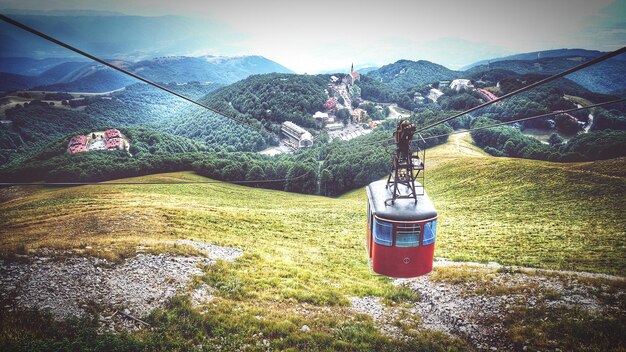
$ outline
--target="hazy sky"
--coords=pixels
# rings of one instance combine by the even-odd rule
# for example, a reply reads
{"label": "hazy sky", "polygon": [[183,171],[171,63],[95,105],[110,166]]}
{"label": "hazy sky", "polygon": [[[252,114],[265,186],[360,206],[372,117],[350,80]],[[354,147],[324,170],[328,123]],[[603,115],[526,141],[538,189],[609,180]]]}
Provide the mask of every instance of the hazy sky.
{"label": "hazy sky", "polygon": [[0,0],[0,8],[50,10],[69,10],[82,9],[116,11],[126,14],[150,16],[175,15],[201,17],[221,25],[225,34],[235,38],[228,47],[213,48],[206,54],[259,54],[274,60],[300,73],[347,67],[354,61],[356,65],[370,64],[381,65],[401,59],[425,59],[455,68],[483,59],[515,53],[558,48],[582,48],[609,51],[626,45],[626,0],[474,0],[456,1],[448,0],[428,1],[406,0],[364,1],[327,0],[303,1],[272,0],[268,1],[234,0],[222,1],[165,0]]}

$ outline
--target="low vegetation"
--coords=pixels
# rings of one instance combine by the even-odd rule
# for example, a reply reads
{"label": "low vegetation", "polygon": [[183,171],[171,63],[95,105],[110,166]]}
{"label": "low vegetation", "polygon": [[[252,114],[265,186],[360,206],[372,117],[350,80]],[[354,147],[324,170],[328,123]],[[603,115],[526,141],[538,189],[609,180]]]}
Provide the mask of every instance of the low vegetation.
{"label": "low vegetation", "polygon": [[[544,144],[535,138],[524,135],[521,130],[510,126],[499,126],[470,132],[476,143],[492,156],[506,156],[519,158],[565,162],[597,160],[609,159],[626,156],[626,150],[620,147],[626,143],[626,130],[598,130],[574,136],[566,143],[555,134],[550,140],[551,144]],[[496,121],[484,118],[479,118],[473,122],[472,128],[477,128],[494,124]]]}

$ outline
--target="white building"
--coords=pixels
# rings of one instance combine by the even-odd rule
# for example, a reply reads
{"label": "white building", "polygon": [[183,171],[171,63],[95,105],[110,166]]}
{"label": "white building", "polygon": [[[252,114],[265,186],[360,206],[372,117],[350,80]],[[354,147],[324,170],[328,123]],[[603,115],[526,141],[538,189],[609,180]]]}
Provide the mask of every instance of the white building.
{"label": "white building", "polygon": [[343,129],[344,126],[343,123],[330,123],[326,125],[326,128],[330,131],[336,130],[340,130]]}
{"label": "white building", "polygon": [[438,98],[442,96],[444,93],[438,89],[432,88],[429,93],[427,97],[428,98],[434,102],[437,102]]}
{"label": "white building", "polygon": [[314,119],[318,120],[327,121],[329,117],[328,113],[323,113],[319,111],[317,111],[313,116]]}
{"label": "white building", "polygon": [[466,79],[456,79],[451,82],[449,87],[454,90],[458,92],[462,89],[467,90],[465,91],[470,90],[474,88],[474,87],[470,80]]}
{"label": "white building", "polygon": [[287,142],[292,145],[296,148],[301,148],[308,147],[312,146],[313,142],[313,138],[311,134],[307,131],[301,127],[290,121],[285,121],[282,125],[281,130],[287,139]]}

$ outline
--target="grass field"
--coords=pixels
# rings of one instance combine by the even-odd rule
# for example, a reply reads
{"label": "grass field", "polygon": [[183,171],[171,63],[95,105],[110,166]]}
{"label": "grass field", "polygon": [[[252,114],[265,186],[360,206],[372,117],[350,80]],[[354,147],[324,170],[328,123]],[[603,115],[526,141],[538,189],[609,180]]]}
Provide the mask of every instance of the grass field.
{"label": "grass field", "polygon": [[[555,269],[600,272],[626,276],[626,223],[624,216],[626,209],[626,158],[582,163],[553,163],[521,159],[480,157],[474,149],[474,156],[455,157],[455,145],[450,143],[432,152],[430,156],[436,159],[446,158],[447,162],[436,165],[427,175],[427,188],[441,215],[441,226],[436,254],[450,259],[468,261],[495,261],[501,263]],[[471,150],[472,146],[466,141],[468,137],[460,137],[460,150]]]}
{"label": "grass field", "polygon": [[[270,339],[274,349],[415,350],[461,350],[469,348],[463,342],[435,333],[416,334],[411,340],[391,340],[373,328],[370,318],[348,313],[348,296],[380,296],[390,305],[419,299],[405,287],[392,285],[390,279],[370,274],[363,245],[366,207],[364,190],[356,190],[336,199],[257,189],[223,183],[202,185],[87,186],[55,189],[41,188],[22,191],[1,190],[4,202],[0,203],[0,255],[10,258],[16,253],[35,253],[41,248],[69,249],[77,253],[119,259],[134,255],[136,245],[152,246],[154,251],[193,253],[191,248],[161,244],[162,240],[189,239],[242,248],[245,255],[233,264],[222,262],[208,269],[203,281],[216,288],[218,296],[207,315],[196,314],[185,299],[175,300],[168,309],[154,313],[150,321],[162,327],[160,334],[145,332],[137,336],[117,336],[114,345],[131,349],[148,346],[154,349],[183,348],[216,338],[224,346],[253,345],[258,331]],[[626,159],[583,163],[561,164],[536,161],[490,157],[471,144],[468,135],[451,137],[448,143],[428,151],[426,182],[427,190],[439,212],[436,256],[463,261],[494,261],[504,264],[626,275],[626,231],[625,227]],[[190,172],[144,176],[132,180],[169,181],[191,181],[205,179]],[[11,324],[28,330],[34,318],[11,318]],[[7,339],[33,338],[28,333],[20,333]],[[314,333],[303,333],[298,329],[305,323]],[[307,307],[307,315],[298,308]]]}

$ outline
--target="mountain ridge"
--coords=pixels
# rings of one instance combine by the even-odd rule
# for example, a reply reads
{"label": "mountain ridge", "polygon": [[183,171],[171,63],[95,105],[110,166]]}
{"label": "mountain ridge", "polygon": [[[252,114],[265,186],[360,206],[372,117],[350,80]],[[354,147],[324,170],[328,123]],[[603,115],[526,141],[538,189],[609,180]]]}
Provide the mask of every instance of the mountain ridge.
{"label": "mountain ridge", "polygon": [[[122,60],[108,60],[111,62],[130,71],[153,81],[183,83],[194,81],[228,84],[244,79],[253,74],[270,73],[292,73],[293,71],[271,60],[259,55],[213,56],[208,55],[199,57],[177,56],[158,57],[148,60],[142,60],[134,63]],[[112,69],[94,62],[78,61],[66,61],[51,67],[35,76],[31,76],[13,72],[6,72],[5,77],[13,77],[13,79],[4,79],[0,85],[0,91],[32,88],[37,90],[95,92],[109,91],[121,88],[134,82],[134,79]],[[24,72],[38,72],[31,66],[36,66],[41,61],[26,58],[27,63],[11,71]],[[20,60],[16,58],[4,58],[5,67]]]}
{"label": "mountain ridge", "polygon": [[391,64],[385,65],[378,69],[369,72],[365,75],[386,84],[394,88],[405,89],[420,85],[433,83],[442,80],[451,80],[459,77],[461,73],[449,69],[441,65],[424,60],[413,61],[405,59],[401,59]]}
{"label": "mountain ridge", "polygon": [[474,67],[500,61],[523,60],[527,60],[532,61],[540,58],[555,57],[566,57],[577,56],[590,57],[594,58],[606,53],[596,50],[591,50],[579,48],[572,49],[564,48],[562,49],[555,49],[522,53],[515,54],[501,57],[482,60],[473,63],[465,66],[460,69],[462,71],[466,71]]}

